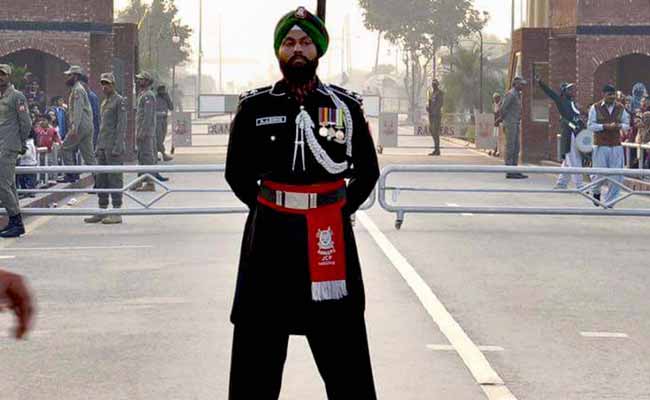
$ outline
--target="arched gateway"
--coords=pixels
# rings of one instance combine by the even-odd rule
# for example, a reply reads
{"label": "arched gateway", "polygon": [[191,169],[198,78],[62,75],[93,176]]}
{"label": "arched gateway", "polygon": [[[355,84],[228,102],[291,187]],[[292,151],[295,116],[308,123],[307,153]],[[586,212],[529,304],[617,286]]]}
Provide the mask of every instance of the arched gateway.
{"label": "arched gateway", "polygon": [[[7,2],[0,9],[0,62],[12,64],[17,67],[25,67],[39,83],[47,99],[57,96],[67,96],[67,89],[64,83],[63,71],[70,65],[79,65],[88,73],[91,88],[100,95],[99,77],[102,72],[119,71],[117,78],[118,90],[128,97],[129,105],[133,105],[133,80],[137,66],[137,27],[133,24],[115,24],[113,20],[113,0],[31,0],[27,2]],[[133,114],[129,119],[129,135],[127,139],[133,149]]]}

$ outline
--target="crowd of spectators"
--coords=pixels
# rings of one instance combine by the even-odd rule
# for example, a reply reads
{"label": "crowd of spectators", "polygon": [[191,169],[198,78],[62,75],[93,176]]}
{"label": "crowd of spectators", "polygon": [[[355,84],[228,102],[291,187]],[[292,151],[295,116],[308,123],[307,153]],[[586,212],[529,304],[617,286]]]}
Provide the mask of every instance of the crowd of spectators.
{"label": "crowd of spectators", "polygon": [[[622,92],[617,92],[617,99],[624,106],[631,117],[631,129],[627,132],[622,132],[622,141],[626,143],[650,144],[650,98],[646,86],[642,83],[637,83],[633,86],[631,94],[626,94]],[[637,151],[633,151],[629,152],[629,156],[628,165],[632,168],[650,168],[650,150],[642,150],[644,153],[644,165],[640,164]]]}
{"label": "crowd of spectators", "polygon": [[[24,77],[22,89],[25,95],[32,122],[32,130],[30,134],[30,138],[27,142],[27,152],[16,161],[18,166],[38,166],[43,157],[47,157],[50,165],[63,165],[61,148],[65,139],[68,129],[68,107],[63,96],[57,95],[51,96],[43,90],[37,78],[28,72]],[[88,87],[88,79],[85,75],[81,80],[83,85],[88,93],[93,113],[94,135],[94,142],[96,142],[100,124],[100,98]],[[35,175],[29,174],[17,175],[17,187],[21,189],[34,189],[38,183]],[[32,197],[32,194],[25,194],[21,197]],[[46,100],[50,97],[49,104]],[[64,179],[62,175],[60,180]]]}

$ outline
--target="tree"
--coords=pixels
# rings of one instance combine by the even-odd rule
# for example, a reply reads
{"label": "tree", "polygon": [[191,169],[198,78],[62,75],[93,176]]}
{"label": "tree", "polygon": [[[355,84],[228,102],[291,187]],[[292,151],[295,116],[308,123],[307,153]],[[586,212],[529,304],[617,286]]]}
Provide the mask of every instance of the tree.
{"label": "tree", "polygon": [[406,67],[405,86],[408,92],[412,120],[415,124],[419,118],[418,111],[429,71],[433,71],[433,64],[437,52],[443,45],[453,50],[460,38],[482,29],[487,19],[487,15],[482,16],[473,7],[471,0],[358,0],[364,12],[364,24],[368,29],[383,32],[386,38],[394,44],[399,44],[403,50],[403,60]]}
{"label": "tree", "polygon": [[[478,94],[478,89],[480,82],[480,49],[476,46],[468,48],[460,46],[454,54],[449,56],[448,64],[454,67],[444,76],[442,83],[446,91],[445,112],[472,111],[479,108],[480,100]],[[494,62],[484,57],[484,79],[483,104],[491,104],[491,97],[494,92],[503,93],[506,71],[505,67]]]}
{"label": "tree", "polygon": [[[141,0],[131,0],[130,4],[118,14],[118,20],[138,23],[139,41],[139,52],[140,68],[152,72],[157,79],[164,81],[168,81],[170,77],[170,71],[173,66],[181,64],[189,60],[190,48],[189,39],[193,30],[188,26],[183,24],[177,17],[178,11],[174,0],[153,0],[150,6],[143,4]],[[180,42],[174,43],[172,38],[177,35]]]}
{"label": "tree", "polygon": [[17,90],[24,91],[25,89],[25,81],[24,77],[29,71],[26,65],[24,66],[17,66],[11,63],[12,70],[12,74],[10,78],[11,82]]}

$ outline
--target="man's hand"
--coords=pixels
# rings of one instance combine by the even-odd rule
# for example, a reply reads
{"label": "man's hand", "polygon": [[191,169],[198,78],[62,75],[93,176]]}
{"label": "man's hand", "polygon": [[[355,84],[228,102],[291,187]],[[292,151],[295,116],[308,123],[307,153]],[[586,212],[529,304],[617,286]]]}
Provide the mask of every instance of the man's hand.
{"label": "man's hand", "polygon": [[21,148],[20,152],[19,150],[19,155],[25,155],[28,149],[26,144],[27,143],[23,142]]}
{"label": "man's hand", "polygon": [[13,331],[15,339],[23,339],[31,328],[34,312],[33,300],[28,288],[21,276],[6,271],[0,270],[0,312],[8,309],[12,311],[17,318],[18,324]]}

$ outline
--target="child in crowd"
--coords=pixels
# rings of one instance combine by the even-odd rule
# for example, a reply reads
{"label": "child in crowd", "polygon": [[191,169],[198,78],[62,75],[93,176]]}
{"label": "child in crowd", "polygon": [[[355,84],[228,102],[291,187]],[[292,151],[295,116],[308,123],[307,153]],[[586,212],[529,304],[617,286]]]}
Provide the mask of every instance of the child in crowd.
{"label": "child in crowd", "polygon": [[[18,159],[18,166],[38,166],[38,157],[36,149],[35,140],[36,136],[34,130],[32,130],[26,142],[27,149],[24,155],[21,155]],[[20,189],[34,189],[36,186],[36,174],[16,174],[17,186]],[[34,194],[31,193],[24,196],[26,197],[34,197]]]}
{"label": "child in crowd", "polygon": [[49,153],[52,151],[52,148],[55,143],[61,144],[61,140],[56,130],[47,119],[41,119],[37,124],[35,128],[38,146],[41,147],[47,147]]}

